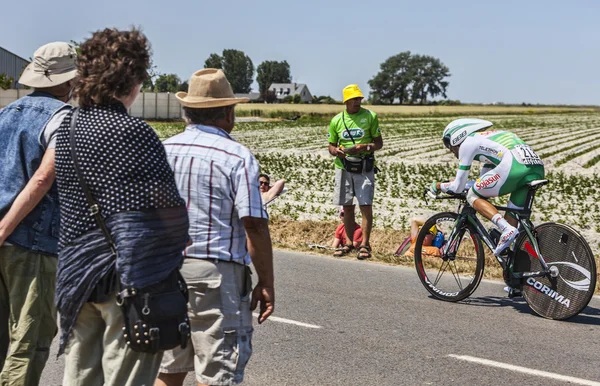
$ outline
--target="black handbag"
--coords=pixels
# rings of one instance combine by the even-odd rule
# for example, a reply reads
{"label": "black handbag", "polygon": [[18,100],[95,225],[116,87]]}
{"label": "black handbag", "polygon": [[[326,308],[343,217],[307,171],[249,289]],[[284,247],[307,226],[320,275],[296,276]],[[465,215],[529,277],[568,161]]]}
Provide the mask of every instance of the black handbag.
{"label": "black handbag", "polygon": [[76,152],[75,127],[79,109],[74,110],[71,120],[70,135],[71,153],[76,173],[89,205],[90,214],[94,217],[97,224],[101,229],[115,259],[116,282],[117,290],[116,299],[124,317],[124,337],[128,346],[135,351],[153,353],[178,347],[186,348],[190,335],[190,325],[188,315],[188,292],[186,284],[178,269],[173,270],[167,278],[155,284],[140,288],[122,285],[116,265],[117,249],[101,214],[99,205],[94,199],[81,171]]}

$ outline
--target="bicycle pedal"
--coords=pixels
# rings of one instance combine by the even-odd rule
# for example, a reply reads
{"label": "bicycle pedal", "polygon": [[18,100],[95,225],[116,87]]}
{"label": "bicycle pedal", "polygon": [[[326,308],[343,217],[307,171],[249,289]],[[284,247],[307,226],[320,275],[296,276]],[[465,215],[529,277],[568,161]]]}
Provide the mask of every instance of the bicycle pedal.
{"label": "bicycle pedal", "polygon": [[508,286],[504,288],[504,291],[508,293],[508,297],[512,299],[513,298],[523,297],[521,290],[520,289],[512,288]]}

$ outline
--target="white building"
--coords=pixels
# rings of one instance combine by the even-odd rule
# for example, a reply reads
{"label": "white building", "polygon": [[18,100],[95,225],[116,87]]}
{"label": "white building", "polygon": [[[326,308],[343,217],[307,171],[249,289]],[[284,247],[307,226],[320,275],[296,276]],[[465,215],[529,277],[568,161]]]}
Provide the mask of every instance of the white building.
{"label": "white building", "polygon": [[308,89],[307,84],[297,83],[274,83],[268,88],[275,93],[276,97],[279,101],[283,100],[287,96],[292,96],[299,95],[302,102],[308,103],[312,102],[312,95]]}

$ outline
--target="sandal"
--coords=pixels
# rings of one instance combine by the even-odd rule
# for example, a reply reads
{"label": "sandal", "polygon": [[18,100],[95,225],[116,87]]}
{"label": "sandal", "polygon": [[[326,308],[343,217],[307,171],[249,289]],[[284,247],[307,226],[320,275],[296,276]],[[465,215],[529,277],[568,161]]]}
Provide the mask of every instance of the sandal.
{"label": "sandal", "polygon": [[358,253],[357,258],[361,260],[369,258],[371,258],[371,247],[368,245],[361,245],[358,249]]}
{"label": "sandal", "polygon": [[335,257],[340,257],[344,256],[348,254],[354,250],[354,248],[353,246],[345,245],[343,247],[336,249],[336,250],[333,255]]}

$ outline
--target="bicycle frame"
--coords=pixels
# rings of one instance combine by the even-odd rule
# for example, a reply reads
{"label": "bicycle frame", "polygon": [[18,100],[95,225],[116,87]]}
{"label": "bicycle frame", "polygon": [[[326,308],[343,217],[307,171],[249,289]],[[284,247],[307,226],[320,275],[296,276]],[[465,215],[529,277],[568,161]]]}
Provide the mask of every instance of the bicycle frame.
{"label": "bicycle frame", "polygon": [[[457,241],[463,238],[465,225],[476,232],[482,239],[489,249],[493,251],[495,247],[488,232],[483,225],[477,216],[477,211],[462,199],[457,211],[459,216],[451,233],[448,239],[448,247],[443,255],[447,258],[453,259],[456,254]],[[543,268],[543,271],[523,272],[519,272],[515,273],[509,270],[511,276],[517,279],[545,276],[550,273],[550,269],[540,252],[538,243],[533,231],[534,227],[530,220],[531,209],[517,209],[500,206],[494,206],[500,211],[505,211],[513,214],[518,222],[518,229],[524,231]],[[510,250],[506,260],[500,257],[494,255],[504,271],[508,270],[515,257],[515,252]],[[455,199],[460,197],[452,196],[440,197],[437,199]]]}

